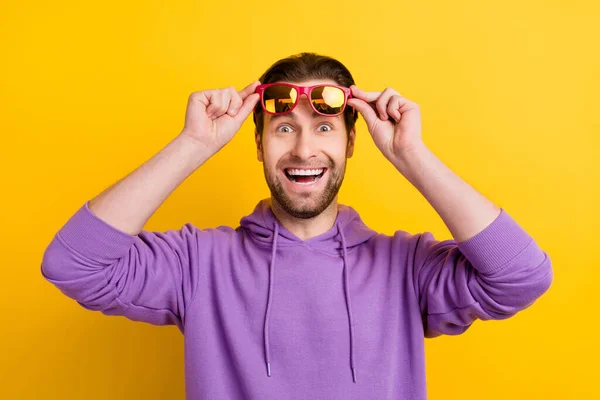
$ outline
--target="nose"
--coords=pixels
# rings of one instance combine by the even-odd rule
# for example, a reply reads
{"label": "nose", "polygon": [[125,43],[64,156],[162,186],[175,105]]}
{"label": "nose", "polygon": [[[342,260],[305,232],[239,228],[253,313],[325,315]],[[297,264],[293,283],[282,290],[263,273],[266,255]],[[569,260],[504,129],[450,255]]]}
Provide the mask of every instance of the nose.
{"label": "nose", "polygon": [[292,148],[291,155],[300,159],[304,161],[308,160],[313,157],[316,157],[316,141],[314,137],[311,133],[309,129],[302,129],[300,133],[295,136],[295,142]]}
{"label": "nose", "polygon": [[298,99],[299,103],[293,112],[297,112],[299,117],[302,116],[299,120],[299,127],[300,131],[295,136],[295,141],[291,153],[291,155],[303,161],[306,161],[313,157],[317,157],[317,137],[312,133],[310,129],[312,109],[309,103],[308,97],[304,94]]}

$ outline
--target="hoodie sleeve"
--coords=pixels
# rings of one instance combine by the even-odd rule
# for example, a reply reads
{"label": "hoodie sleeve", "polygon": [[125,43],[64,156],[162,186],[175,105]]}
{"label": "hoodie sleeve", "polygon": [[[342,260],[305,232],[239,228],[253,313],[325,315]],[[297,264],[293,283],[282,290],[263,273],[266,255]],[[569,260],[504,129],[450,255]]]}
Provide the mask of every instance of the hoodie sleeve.
{"label": "hoodie sleeve", "polygon": [[460,243],[453,240],[438,241],[428,232],[413,236],[414,263],[413,278],[423,320],[426,337],[435,337],[443,334],[456,335],[465,332],[475,320],[505,319],[532,305],[534,301],[549,289],[553,276],[550,258],[503,208],[500,215],[482,231],[473,237]]}
{"label": "hoodie sleeve", "polygon": [[64,293],[88,310],[100,311],[104,314],[124,316],[132,320],[145,322],[155,325],[176,325],[183,331],[186,305],[190,303],[197,285],[197,261],[199,236],[204,240],[211,240],[207,231],[202,231],[187,223],[181,229],[162,232],[141,231],[138,235],[130,235],[108,224],[91,212],[87,201],[65,224],[55,235],[43,254],[41,269],[42,275]]}

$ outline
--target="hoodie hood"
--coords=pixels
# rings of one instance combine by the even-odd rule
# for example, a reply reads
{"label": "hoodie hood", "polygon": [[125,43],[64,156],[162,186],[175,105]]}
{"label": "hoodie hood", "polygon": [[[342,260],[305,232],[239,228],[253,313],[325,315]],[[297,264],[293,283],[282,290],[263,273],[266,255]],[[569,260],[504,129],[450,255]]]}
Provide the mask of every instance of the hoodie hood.
{"label": "hoodie hood", "polygon": [[351,294],[349,290],[349,281],[350,267],[347,262],[347,255],[348,249],[355,247],[367,241],[378,234],[364,224],[355,210],[349,206],[338,204],[338,212],[333,227],[322,234],[304,241],[283,227],[272,212],[268,199],[262,199],[251,214],[242,218],[239,224],[259,243],[271,248],[271,258],[269,266],[269,276],[268,295],[265,313],[264,338],[265,360],[267,375],[271,377],[270,352],[270,314],[273,297],[273,288],[275,284],[276,254],[277,247],[281,248],[305,245],[312,249],[325,252],[342,257],[343,261],[344,292],[347,311],[350,340],[350,366],[353,382],[356,382],[356,367],[354,361],[355,348],[354,341],[354,327],[351,303]]}

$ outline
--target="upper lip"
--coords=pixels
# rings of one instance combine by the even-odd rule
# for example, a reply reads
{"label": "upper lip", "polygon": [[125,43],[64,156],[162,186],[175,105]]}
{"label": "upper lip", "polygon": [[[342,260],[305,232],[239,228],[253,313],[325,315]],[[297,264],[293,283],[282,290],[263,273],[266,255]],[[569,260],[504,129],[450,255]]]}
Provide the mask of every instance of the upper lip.
{"label": "upper lip", "polygon": [[325,169],[328,167],[302,167],[293,166],[289,167],[285,167],[283,168],[284,170],[291,169],[310,170],[317,169]]}

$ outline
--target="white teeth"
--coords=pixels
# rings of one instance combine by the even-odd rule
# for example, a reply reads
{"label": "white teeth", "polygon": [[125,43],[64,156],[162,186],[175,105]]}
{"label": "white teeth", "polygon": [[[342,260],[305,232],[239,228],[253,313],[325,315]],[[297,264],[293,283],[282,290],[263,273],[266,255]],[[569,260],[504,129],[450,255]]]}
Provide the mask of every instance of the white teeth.
{"label": "white teeth", "polygon": [[290,175],[301,175],[305,176],[314,175],[318,175],[322,173],[324,169],[307,169],[309,170],[303,169],[287,169],[287,173]]}

